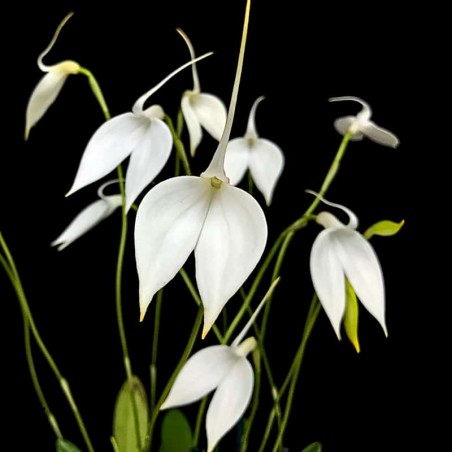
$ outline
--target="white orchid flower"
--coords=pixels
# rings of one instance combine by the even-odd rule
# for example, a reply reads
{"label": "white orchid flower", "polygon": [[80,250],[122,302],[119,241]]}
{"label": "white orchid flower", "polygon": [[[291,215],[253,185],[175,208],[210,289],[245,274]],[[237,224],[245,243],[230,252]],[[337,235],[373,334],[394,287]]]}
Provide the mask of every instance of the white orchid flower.
{"label": "white orchid flower", "polygon": [[173,139],[169,128],[163,120],[164,114],[161,105],[152,105],[144,110],[144,104],[149,98],[154,93],[172,77],[193,63],[212,54],[208,53],[179,67],[154,87],[139,98],[134,104],[131,112],[125,113],[112,118],[100,126],[89,141],[83,155],[72,186],[66,195],[67,196],[107,175],[112,171],[128,157],[130,157],[125,180],[126,206],[127,212],[146,186],[150,184],[163,168],[169,158],[173,143]]}
{"label": "white orchid flower", "polygon": [[189,404],[200,400],[211,392],[215,391],[208,408],[206,418],[207,451],[211,452],[228,431],[237,423],[244,413],[250,401],[254,385],[254,371],[246,356],[257,346],[254,336],[242,341],[255,319],[260,310],[279,281],[277,278],[243,329],[230,346],[224,345],[216,345],[200,350],[189,358],[177,376],[171,389],[160,409],[163,410]]}
{"label": "white orchid flower", "polygon": [[45,73],[34,89],[29,100],[26,111],[25,132],[25,140],[27,140],[31,129],[39,121],[56,99],[69,75],[79,73],[80,66],[77,62],[70,60],[63,61],[54,65],[48,66],[43,63],[43,58],[47,55],[54,45],[58,37],[61,30],[65,24],[74,13],[69,13],[58,26],[50,43],[47,47],[39,56],[37,62],[39,69]]}
{"label": "white orchid flower", "polygon": [[196,265],[196,281],[204,309],[204,325],[202,337],[206,335],[227,302],[243,284],[257,264],[265,248],[268,233],[267,224],[264,213],[258,202],[247,192],[230,184],[224,172],[224,159],[236,105],[244,52],[244,45],[247,27],[246,21],[229,112],[224,132],[209,167],[199,176],[179,176],[168,179],[154,186],[143,198],[138,209],[135,224],[135,252],[139,282],[140,316],[142,320],[155,293],[164,286],[176,275],[194,250]]}
{"label": "white orchid flower", "polygon": [[78,214],[67,227],[51,244],[51,246],[58,246],[58,251],[59,251],[65,248],[112,214],[122,203],[122,199],[120,194],[114,195],[105,195],[104,192],[105,187],[117,181],[108,181],[101,186],[98,190],[99,199],[89,205]]}
{"label": "white orchid flower", "polygon": [[399,139],[391,132],[378,126],[370,120],[372,113],[369,105],[358,97],[350,96],[345,96],[341,97],[334,97],[329,99],[330,102],[339,101],[354,101],[360,103],[363,109],[355,116],[349,116],[338,118],[334,123],[335,128],[340,134],[344,135],[348,132],[351,133],[351,140],[362,140],[364,136],[365,136],[379,144],[395,148],[399,145]]}
{"label": "white orchid flower", "polygon": [[243,178],[248,168],[255,183],[258,189],[264,196],[267,206],[271,204],[273,193],[284,166],[284,156],[281,149],[274,143],[267,139],[260,138],[257,133],[255,122],[255,114],[257,106],[265,97],[261,96],[254,103],[251,109],[248,121],[247,129],[244,137],[232,139],[229,143],[225,158],[225,171],[229,178],[232,185],[237,185]]}
{"label": "white orchid flower", "polygon": [[[183,94],[181,104],[182,112],[188,129],[190,142],[190,153],[192,157],[196,154],[196,150],[202,139],[203,134],[202,127],[215,139],[219,141],[225,126],[227,114],[226,108],[223,102],[217,96],[207,93],[201,92],[200,84],[198,75],[196,65],[192,66],[193,81],[194,85],[192,90],[186,90]],[[178,28],[177,30],[187,44],[192,59],[195,59],[195,52],[190,40],[184,32]]]}
{"label": "white orchid flower", "polygon": [[[320,198],[324,203],[342,210],[349,216],[349,222],[345,225],[329,212],[320,212],[317,216],[316,221],[325,228],[317,237],[313,244],[310,257],[310,269],[312,281],[318,297],[339,339],[341,338],[340,325],[343,319],[346,306],[346,278],[361,302],[373,317],[379,322],[387,337],[387,329],[385,321],[385,292],[383,276],[379,261],[371,245],[356,229],[358,225],[357,217],[346,207],[332,203]],[[316,193],[309,191],[311,193],[319,197]]]}

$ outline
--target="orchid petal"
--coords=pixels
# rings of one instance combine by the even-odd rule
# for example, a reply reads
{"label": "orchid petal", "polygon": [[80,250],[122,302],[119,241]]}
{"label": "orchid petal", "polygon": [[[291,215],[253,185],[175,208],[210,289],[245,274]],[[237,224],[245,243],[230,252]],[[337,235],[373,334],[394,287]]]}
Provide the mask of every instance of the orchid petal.
{"label": "orchid petal", "polygon": [[76,240],[103,220],[109,216],[122,204],[121,195],[113,195],[111,196],[106,196],[94,202],[81,211],[73,220],[60,236],[51,243],[51,246],[58,246],[59,251],[63,249]]}
{"label": "orchid petal", "polygon": [[[339,134],[344,135],[349,132],[356,120],[356,118],[352,116],[347,116],[345,117],[339,118],[334,122],[334,126],[336,130]],[[364,134],[358,131],[357,131],[351,135],[350,139],[354,141],[362,140],[364,138]]]}
{"label": "orchid petal", "polygon": [[265,216],[258,202],[246,192],[224,182],[219,189],[213,189],[214,193],[205,222],[195,249],[196,273],[197,284],[204,307],[204,326],[202,336],[205,337],[226,303],[237,291],[243,284],[255,267],[261,257],[265,247],[267,238],[267,226]]}
{"label": "orchid petal", "polygon": [[227,113],[226,108],[222,101],[217,97],[211,94],[204,93],[200,93],[190,97],[191,106],[196,115],[201,126],[215,139],[219,141],[225,127]]}
{"label": "orchid petal", "polygon": [[247,138],[235,138],[228,143],[227,150],[225,156],[224,167],[226,176],[228,177],[231,185],[237,185],[243,178],[249,165],[250,155]]}
{"label": "orchid petal", "polygon": [[363,133],[370,139],[379,144],[395,148],[399,145],[399,141],[397,137],[392,133],[387,130],[377,126],[372,122],[368,122],[362,129]]}
{"label": "orchid petal", "polygon": [[336,253],[337,243],[335,239],[335,233],[339,229],[325,229],[318,235],[313,244],[310,257],[310,269],[312,281],[319,300],[323,307],[329,319],[338,338],[341,339],[340,327],[345,307],[345,279],[340,260],[338,258]]}
{"label": "orchid petal", "polygon": [[181,103],[181,107],[183,114],[187,127],[189,133],[190,145],[190,153],[193,158],[200,143],[203,135],[201,126],[199,122],[195,112],[191,105],[190,98],[193,94],[189,90],[183,95]]}
{"label": "orchid petal", "polygon": [[360,140],[365,136],[377,143],[395,148],[399,145],[399,140],[393,133],[376,125],[370,120],[372,113],[370,106],[360,98],[352,96],[329,98],[329,102],[340,101],[355,101],[362,105],[362,110],[355,116],[348,116],[337,119],[334,124],[335,128],[340,134],[344,135],[347,133],[351,133],[351,140]]}
{"label": "orchid petal", "polygon": [[209,180],[193,176],[178,176],[161,182],[151,189],[143,198],[138,209],[135,224],[135,252],[139,281],[140,315],[141,321],[155,293],[171,280],[181,268],[196,245],[214,192]]}
{"label": "orchid petal", "polygon": [[62,88],[69,74],[67,73],[53,72],[49,72],[43,76],[33,91],[28,103],[26,111],[25,140],[27,140],[31,129],[39,121],[56,99]]}
{"label": "orchid petal", "polygon": [[213,396],[206,415],[206,431],[208,447],[208,452],[212,452],[218,443],[224,436],[238,421],[244,413],[250,401],[252,395],[254,382],[254,376],[252,366],[246,358],[239,358],[234,364],[232,368],[224,379],[220,383]]}
{"label": "orchid petal", "polygon": [[98,180],[112,171],[126,158],[132,153],[134,149],[146,133],[149,126],[149,119],[130,113],[124,113],[109,120],[99,127],[90,140],[84,152],[73,184],[66,196],[73,194],[76,191]]}
{"label": "orchid petal", "polygon": [[192,403],[200,399],[215,389],[231,370],[236,362],[241,359],[226,345],[217,345],[202,349],[189,358],[177,376],[167,397],[160,409],[167,409]]}
{"label": "orchid petal", "polygon": [[260,138],[253,143],[251,150],[250,168],[251,174],[256,185],[259,190],[263,195],[266,201],[268,207],[271,203],[273,193],[284,166],[284,156],[280,148],[272,142],[266,139]]}
{"label": "orchid petal", "polygon": [[340,262],[350,283],[359,299],[365,307],[378,321],[387,336],[387,330],[385,322],[385,295],[384,282],[381,268],[377,257],[370,243],[357,232],[347,228],[342,228],[335,231],[334,236],[336,255]]}
{"label": "orchid petal", "polygon": [[172,147],[173,141],[171,133],[167,125],[159,119],[153,118],[149,123],[141,141],[136,146],[130,157],[126,175],[125,189],[126,193],[126,211],[128,211],[136,199],[148,184],[149,185],[160,172],[166,163],[170,155]]}

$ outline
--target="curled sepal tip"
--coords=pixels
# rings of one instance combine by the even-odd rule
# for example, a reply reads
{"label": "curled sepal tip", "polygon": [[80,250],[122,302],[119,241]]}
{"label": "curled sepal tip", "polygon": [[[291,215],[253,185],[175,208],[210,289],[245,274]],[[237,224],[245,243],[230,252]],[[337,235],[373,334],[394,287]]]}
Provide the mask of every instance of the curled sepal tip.
{"label": "curled sepal tip", "polygon": [[329,99],[330,102],[341,101],[355,101],[362,105],[362,110],[355,116],[347,116],[339,118],[334,122],[334,126],[339,133],[343,135],[350,132],[352,140],[361,140],[365,136],[375,142],[388,147],[396,148],[399,144],[399,140],[396,135],[389,131],[376,125],[371,119],[372,111],[368,103],[357,97],[351,96],[344,96],[340,97],[333,97]]}
{"label": "curled sepal tip", "polygon": [[50,66],[44,64],[43,59],[53,47],[56,42],[62,28],[73,14],[71,11],[63,20],[57,28],[51,41],[44,51],[38,57],[37,64],[41,71],[45,72],[45,74],[38,83],[34,89],[28,102],[26,110],[25,131],[24,137],[27,141],[30,131],[43,116],[56,99],[69,75],[79,73],[80,66],[77,62],[70,60],[66,60]]}

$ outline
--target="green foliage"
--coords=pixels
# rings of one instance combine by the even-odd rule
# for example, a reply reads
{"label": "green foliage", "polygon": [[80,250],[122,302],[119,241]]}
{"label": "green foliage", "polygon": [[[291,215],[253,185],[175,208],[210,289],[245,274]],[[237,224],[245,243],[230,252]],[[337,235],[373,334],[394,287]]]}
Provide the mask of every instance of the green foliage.
{"label": "green foliage", "polygon": [[125,382],[119,391],[115,407],[113,423],[113,432],[114,442],[120,452],[139,452],[144,442],[149,417],[148,408],[148,404],[145,389],[138,377],[133,376]]}
{"label": "green foliage", "polygon": [[376,223],[371,226],[367,229],[363,235],[367,240],[374,235],[385,236],[390,236],[394,235],[399,232],[403,225],[404,225],[405,221],[403,220],[398,223],[391,221],[387,220],[383,220]]}
{"label": "green foliage", "polygon": [[81,449],[80,449],[71,442],[62,438],[58,438],[56,442],[56,452],[82,452]]}
{"label": "green foliage", "polygon": [[188,452],[192,450],[193,444],[193,440],[191,428],[185,415],[180,410],[172,409],[167,412],[164,417],[162,422],[161,437],[161,443],[159,452]]}
{"label": "green foliage", "polygon": [[322,452],[322,446],[320,442],[315,442],[309,445],[300,452]]}

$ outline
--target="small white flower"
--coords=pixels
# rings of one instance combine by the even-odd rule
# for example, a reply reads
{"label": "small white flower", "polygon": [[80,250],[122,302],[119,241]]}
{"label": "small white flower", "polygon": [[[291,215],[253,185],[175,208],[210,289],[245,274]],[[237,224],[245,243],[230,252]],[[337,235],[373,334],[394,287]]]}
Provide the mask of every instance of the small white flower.
{"label": "small white flower", "polygon": [[79,73],[80,66],[77,62],[70,60],[63,61],[48,67],[43,63],[43,59],[53,47],[61,30],[65,24],[74,13],[69,13],[63,20],[58,27],[50,43],[47,47],[39,56],[37,62],[39,68],[46,73],[41,79],[33,91],[27,105],[25,125],[25,140],[27,140],[31,129],[42,117],[48,109],[55,101],[69,75]]}
{"label": "small white flower", "polygon": [[389,131],[378,126],[370,120],[372,113],[369,105],[359,98],[352,96],[344,96],[342,97],[336,97],[328,99],[330,102],[339,101],[356,101],[362,105],[362,110],[355,116],[348,116],[339,118],[335,121],[334,125],[336,129],[340,134],[344,135],[348,132],[351,133],[351,140],[362,140],[364,136],[365,136],[377,143],[387,146],[395,148],[399,145],[399,140],[394,134]]}
{"label": "small white flower", "polygon": [[[317,216],[316,221],[325,228],[317,237],[313,244],[310,257],[310,269],[313,285],[320,301],[339,339],[341,338],[340,325],[343,318],[346,305],[346,277],[361,303],[380,324],[387,336],[387,330],[385,320],[385,291],[382,271],[376,254],[369,242],[356,230],[358,223],[357,217],[348,209],[341,205],[332,203],[322,199],[328,205],[339,208],[349,215],[349,223],[345,225],[329,212],[320,212]],[[317,196],[314,192],[308,191]]]}
{"label": "small white flower", "polygon": [[106,186],[117,181],[110,181],[105,183],[99,188],[98,193],[99,199],[88,206],[79,213],[62,233],[51,244],[51,246],[58,246],[58,251],[62,250],[79,238],[113,213],[122,203],[121,195],[104,195],[103,192]]}
{"label": "small white flower", "polygon": [[[124,160],[130,156],[125,180],[126,204],[126,212],[130,209],[133,203],[146,186],[150,184],[163,168],[169,158],[173,143],[173,139],[169,128],[163,120],[164,114],[161,105],[152,105],[144,110],[144,104],[152,94],[176,74],[193,63],[191,60],[174,71],[154,87],[139,98],[134,104],[131,112],[125,113],[112,118],[100,126],[89,141],[83,155],[72,186],[66,195],[67,196],[109,174]],[[200,57],[196,61],[206,57],[212,53],[208,53]]]}
{"label": "small white flower", "polygon": [[266,301],[279,281],[277,278],[243,329],[230,346],[224,345],[216,345],[200,350],[189,358],[177,376],[171,389],[160,409],[163,410],[189,404],[197,401],[209,394],[210,392],[215,391],[208,408],[206,416],[206,433],[208,446],[207,451],[211,452],[228,431],[234,426],[244,413],[250,401],[254,385],[254,374],[252,366],[246,357],[257,345],[255,338],[250,337],[242,341]]}
{"label": "small white flower", "polygon": [[[219,141],[225,126],[227,114],[226,108],[223,102],[217,96],[207,93],[201,92],[200,84],[198,75],[196,65],[192,66],[193,81],[194,85],[192,90],[186,90],[183,94],[181,103],[181,107],[188,130],[190,142],[190,153],[192,157],[195,155],[196,150],[202,139],[202,127],[215,139]],[[192,59],[196,58],[194,49],[188,37],[181,29],[176,29],[187,44]]]}
{"label": "small white flower", "polygon": [[284,156],[281,149],[277,145],[271,141],[258,136],[255,124],[255,114],[257,106],[265,97],[261,96],[254,103],[251,109],[248,121],[247,129],[244,137],[234,139],[229,142],[227,151],[225,157],[225,172],[229,178],[232,185],[237,185],[243,178],[248,168],[257,187],[264,197],[267,205],[270,205],[275,187],[284,167]]}

